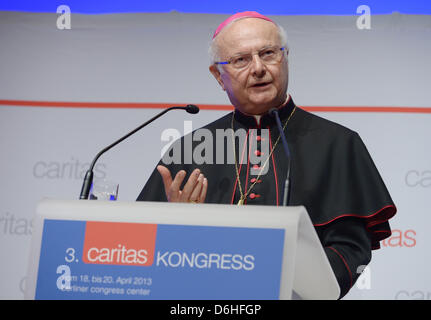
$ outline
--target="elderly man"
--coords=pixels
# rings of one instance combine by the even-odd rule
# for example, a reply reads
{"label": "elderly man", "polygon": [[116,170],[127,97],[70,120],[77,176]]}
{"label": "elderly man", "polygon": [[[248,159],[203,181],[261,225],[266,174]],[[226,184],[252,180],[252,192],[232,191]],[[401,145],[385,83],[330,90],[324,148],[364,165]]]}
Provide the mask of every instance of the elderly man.
{"label": "elderly man", "polygon": [[[296,106],[287,91],[288,83],[288,50],[285,31],[270,19],[255,12],[243,12],[232,16],[222,23],[215,32],[210,52],[213,61],[209,69],[234,106],[234,111],[202,128],[216,135],[217,130],[242,130],[246,133],[242,142],[232,136],[233,143],[225,145],[222,151],[234,154],[234,161],[204,163],[186,162],[183,153],[180,163],[165,164],[162,159],[137,199],[143,201],[162,201],[259,205],[281,205],[284,178],[290,168],[291,189],[288,195],[290,205],[305,205],[335,274],[341,290],[340,299],[348,292],[355,282],[364,266],[370,262],[372,249],[380,248],[379,242],[391,234],[388,220],[397,212],[394,204],[374,164],[358,134],[344,127],[309,113]],[[290,167],[286,158],[274,118],[267,112],[275,107],[278,111],[291,154]],[[261,161],[257,164],[250,161],[252,153],[260,156]],[[184,137],[176,143],[184,146]],[[192,151],[197,147],[197,142],[193,141]],[[246,145],[255,147],[247,150]]]}

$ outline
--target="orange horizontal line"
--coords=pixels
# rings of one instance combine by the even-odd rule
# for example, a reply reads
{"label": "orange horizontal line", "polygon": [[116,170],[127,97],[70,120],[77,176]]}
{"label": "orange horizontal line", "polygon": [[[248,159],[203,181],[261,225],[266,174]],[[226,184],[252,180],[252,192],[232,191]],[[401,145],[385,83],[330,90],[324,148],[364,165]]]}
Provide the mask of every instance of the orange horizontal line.
{"label": "orange horizontal line", "polygon": [[370,106],[308,106],[306,107],[301,107],[304,109],[311,112],[378,112],[399,113],[431,113],[431,107],[392,107]]}
{"label": "orange horizontal line", "polygon": [[[58,101],[39,101],[17,100],[0,100],[0,105],[17,106],[40,107],[55,107],[78,108],[128,108],[151,109],[162,109],[177,105],[172,103],[146,103],[124,102],[80,102]],[[199,107],[200,109],[209,110],[231,110],[234,108],[229,105],[204,105],[200,104]]]}
{"label": "orange horizontal line", "polygon": [[[0,100],[0,105],[38,107],[56,107],[79,108],[127,108],[150,109],[165,109],[176,104],[171,103],[146,103],[124,102],[81,102],[59,101],[40,101],[18,100]],[[302,109],[312,112],[377,112],[400,113],[431,113],[431,107],[390,107],[368,106],[301,106]],[[228,105],[199,104],[199,108],[202,110],[232,110],[234,106]]]}

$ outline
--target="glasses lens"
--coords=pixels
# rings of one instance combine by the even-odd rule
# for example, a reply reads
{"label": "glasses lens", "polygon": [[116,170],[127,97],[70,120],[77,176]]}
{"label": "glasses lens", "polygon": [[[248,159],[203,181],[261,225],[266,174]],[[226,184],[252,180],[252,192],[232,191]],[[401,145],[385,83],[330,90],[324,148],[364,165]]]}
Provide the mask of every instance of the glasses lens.
{"label": "glasses lens", "polygon": [[237,56],[232,58],[230,63],[231,63],[234,68],[241,68],[245,67],[249,64],[252,59],[251,55],[246,54],[248,55],[243,55]]}
{"label": "glasses lens", "polygon": [[280,62],[281,57],[283,54],[281,48],[277,47],[269,47],[271,48],[266,48],[263,50],[259,52],[259,57],[266,63],[273,64],[271,63],[276,63]]}

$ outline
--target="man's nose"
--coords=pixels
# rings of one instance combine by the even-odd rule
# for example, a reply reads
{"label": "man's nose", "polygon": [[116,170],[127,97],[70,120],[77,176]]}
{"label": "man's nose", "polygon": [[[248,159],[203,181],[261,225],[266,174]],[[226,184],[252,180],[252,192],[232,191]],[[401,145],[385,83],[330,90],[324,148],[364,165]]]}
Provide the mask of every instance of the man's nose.
{"label": "man's nose", "polygon": [[256,54],[252,56],[251,66],[250,64],[251,71],[255,76],[260,78],[261,77],[265,75],[266,71],[266,67],[265,65],[259,56],[259,55]]}

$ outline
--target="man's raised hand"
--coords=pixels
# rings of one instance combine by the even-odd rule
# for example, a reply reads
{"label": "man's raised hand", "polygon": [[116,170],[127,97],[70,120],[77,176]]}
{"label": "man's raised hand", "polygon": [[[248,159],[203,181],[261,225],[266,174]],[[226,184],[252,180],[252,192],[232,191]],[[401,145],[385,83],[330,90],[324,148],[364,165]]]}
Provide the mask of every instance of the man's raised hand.
{"label": "man's raised hand", "polygon": [[181,202],[204,203],[207,191],[208,181],[200,171],[199,169],[195,169],[191,174],[187,181],[182,190],[180,190],[181,185],[183,181],[186,176],[186,172],[184,170],[180,170],[175,176],[173,180],[169,169],[161,165],[157,166],[157,168],[162,178],[164,185],[166,195],[168,202]]}

